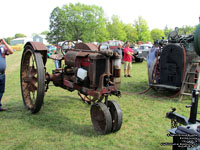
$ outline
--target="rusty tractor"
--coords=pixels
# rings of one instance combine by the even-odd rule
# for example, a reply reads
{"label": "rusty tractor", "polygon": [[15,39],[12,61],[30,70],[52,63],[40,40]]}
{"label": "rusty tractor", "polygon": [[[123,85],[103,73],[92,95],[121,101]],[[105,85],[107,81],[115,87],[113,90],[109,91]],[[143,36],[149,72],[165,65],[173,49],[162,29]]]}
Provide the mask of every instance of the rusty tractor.
{"label": "rusty tractor", "polygon": [[61,54],[54,55],[53,59],[64,61],[64,64],[59,68],[52,71],[52,75],[46,72],[46,68],[45,65],[47,61],[47,51],[46,47],[42,43],[36,42],[27,42],[24,47],[21,62],[20,77],[21,87],[21,91],[24,104],[27,110],[34,114],[40,111],[43,103],[45,92],[47,92],[49,83],[52,82],[55,86],[60,87],[67,90],[71,92],[77,90],[79,95],[84,102],[92,103],[90,111],[91,119],[94,129],[102,134],[106,134],[120,130],[122,123],[122,112],[117,102],[113,100],[108,100],[108,96],[113,95],[120,97],[120,89],[119,91],[120,83],[120,73],[121,61],[119,56],[112,51],[108,49],[109,50],[100,51],[97,46],[89,43],[77,43],[74,48],[68,48],[65,46],[61,48],[62,52]]}

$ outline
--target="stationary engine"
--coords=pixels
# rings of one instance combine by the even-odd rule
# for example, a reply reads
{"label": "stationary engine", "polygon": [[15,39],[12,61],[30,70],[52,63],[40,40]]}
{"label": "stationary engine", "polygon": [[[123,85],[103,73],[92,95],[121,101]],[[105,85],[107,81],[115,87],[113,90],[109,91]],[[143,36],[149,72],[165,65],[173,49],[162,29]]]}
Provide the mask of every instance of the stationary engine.
{"label": "stationary engine", "polygon": [[[190,66],[191,62],[195,61],[200,58],[195,52],[195,36],[194,34],[188,35],[179,35],[177,31],[176,30],[172,32],[171,32],[168,38],[168,44],[163,45],[158,42],[159,46],[159,49],[157,50],[155,59],[152,62],[148,71],[149,81],[149,86],[152,87],[157,90],[160,89],[164,89],[176,91],[180,90],[182,85],[183,80],[185,76],[186,72],[190,70]],[[191,71],[195,72],[195,68]]]}

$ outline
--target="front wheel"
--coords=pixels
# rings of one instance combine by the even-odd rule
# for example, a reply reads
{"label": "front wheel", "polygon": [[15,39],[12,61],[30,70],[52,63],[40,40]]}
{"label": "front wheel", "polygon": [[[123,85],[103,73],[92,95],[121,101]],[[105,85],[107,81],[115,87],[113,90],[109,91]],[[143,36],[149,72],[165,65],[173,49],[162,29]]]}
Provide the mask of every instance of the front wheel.
{"label": "front wheel", "polygon": [[43,101],[45,90],[45,73],[44,66],[41,54],[37,52],[35,52],[31,46],[26,46],[22,56],[20,73],[21,91],[23,100],[25,107],[33,113],[36,113],[40,111],[42,104],[43,106]]}
{"label": "front wheel", "polygon": [[108,101],[108,107],[111,114],[112,120],[112,132],[117,132],[119,129],[120,131],[120,129],[122,125],[122,111],[120,107],[116,101],[112,100],[110,101]]}
{"label": "front wheel", "polygon": [[112,130],[112,121],[111,114],[108,108],[104,103],[100,102],[96,103],[91,106],[90,115],[91,113],[91,119],[93,124],[94,130],[95,130],[101,133],[102,134],[107,134],[111,132]]}

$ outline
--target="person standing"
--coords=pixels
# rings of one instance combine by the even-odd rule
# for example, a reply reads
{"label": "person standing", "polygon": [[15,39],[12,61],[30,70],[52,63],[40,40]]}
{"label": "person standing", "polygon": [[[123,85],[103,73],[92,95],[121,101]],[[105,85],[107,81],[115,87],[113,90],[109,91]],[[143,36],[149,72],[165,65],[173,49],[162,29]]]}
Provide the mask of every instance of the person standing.
{"label": "person standing", "polygon": [[2,109],[2,105],[1,100],[3,96],[5,89],[5,76],[6,62],[5,55],[13,54],[13,49],[8,45],[4,39],[0,38],[0,111],[4,111],[7,109],[3,108]]}
{"label": "person standing", "polygon": [[122,58],[122,46],[120,42],[119,41],[117,48],[112,51],[117,54],[119,57],[120,55],[121,60]]}
{"label": "person standing", "polygon": [[159,50],[159,45],[158,41],[155,41],[153,46],[149,51],[149,53],[147,57],[147,63],[148,71],[150,69],[151,65],[156,58],[157,54]]}
{"label": "person standing", "polygon": [[[52,55],[56,55],[54,54],[58,55],[62,55],[61,50],[61,48],[59,46],[58,48],[54,48],[56,49],[54,50]],[[54,61],[56,69],[60,68],[61,66],[61,60],[59,60],[55,59]]]}
{"label": "person standing", "polygon": [[118,42],[118,44],[117,48],[113,50],[113,54],[115,57],[114,62],[113,60],[114,64],[113,62],[114,66],[113,70],[114,69],[113,71],[115,72],[113,72],[115,77],[121,77],[121,68],[122,54],[122,46],[120,42]]}
{"label": "person standing", "polygon": [[130,47],[130,43],[128,42],[126,42],[126,46],[124,50],[124,55],[123,59],[124,63],[124,77],[131,77],[130,72],[130,71],[132,67],[132,60],[133,54],[134,54],[132,49]]}

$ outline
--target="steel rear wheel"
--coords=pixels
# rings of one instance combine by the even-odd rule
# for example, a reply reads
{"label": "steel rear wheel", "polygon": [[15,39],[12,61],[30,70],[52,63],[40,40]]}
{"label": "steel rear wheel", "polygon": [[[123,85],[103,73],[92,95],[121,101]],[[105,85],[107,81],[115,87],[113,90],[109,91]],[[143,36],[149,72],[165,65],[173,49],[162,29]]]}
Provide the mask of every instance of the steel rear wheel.
{"label": "steel rear wheel", "polygon": [[43,103],[44,94],[45,90],[45,73],[44,66],[41,54],[33,50],[32,47],[28,46],[26,46],[22,56],[21,65],[20,76],[21,88],[22,96],[25,107],[33,113],[35,113],[39,112]]}
{"label": "steel rear wheel", "polygon": [[120,131],[120,129],[122,125],[122,111],[120,107],[116,101],[112,100],[110,101],[108,101],[108,107],[111,114],[112,120],[112,132],[117,132],[119,129]]}
{"label": "steel rear wheel", "polygon": [[93,125],[94,129],[102,134],[107,134],[111,132],[112,130],[112,120],[110,112],[108,108],[104,103],[100,102],[96,103],[91,106],[90,114],[91,112],[91,118]]}

